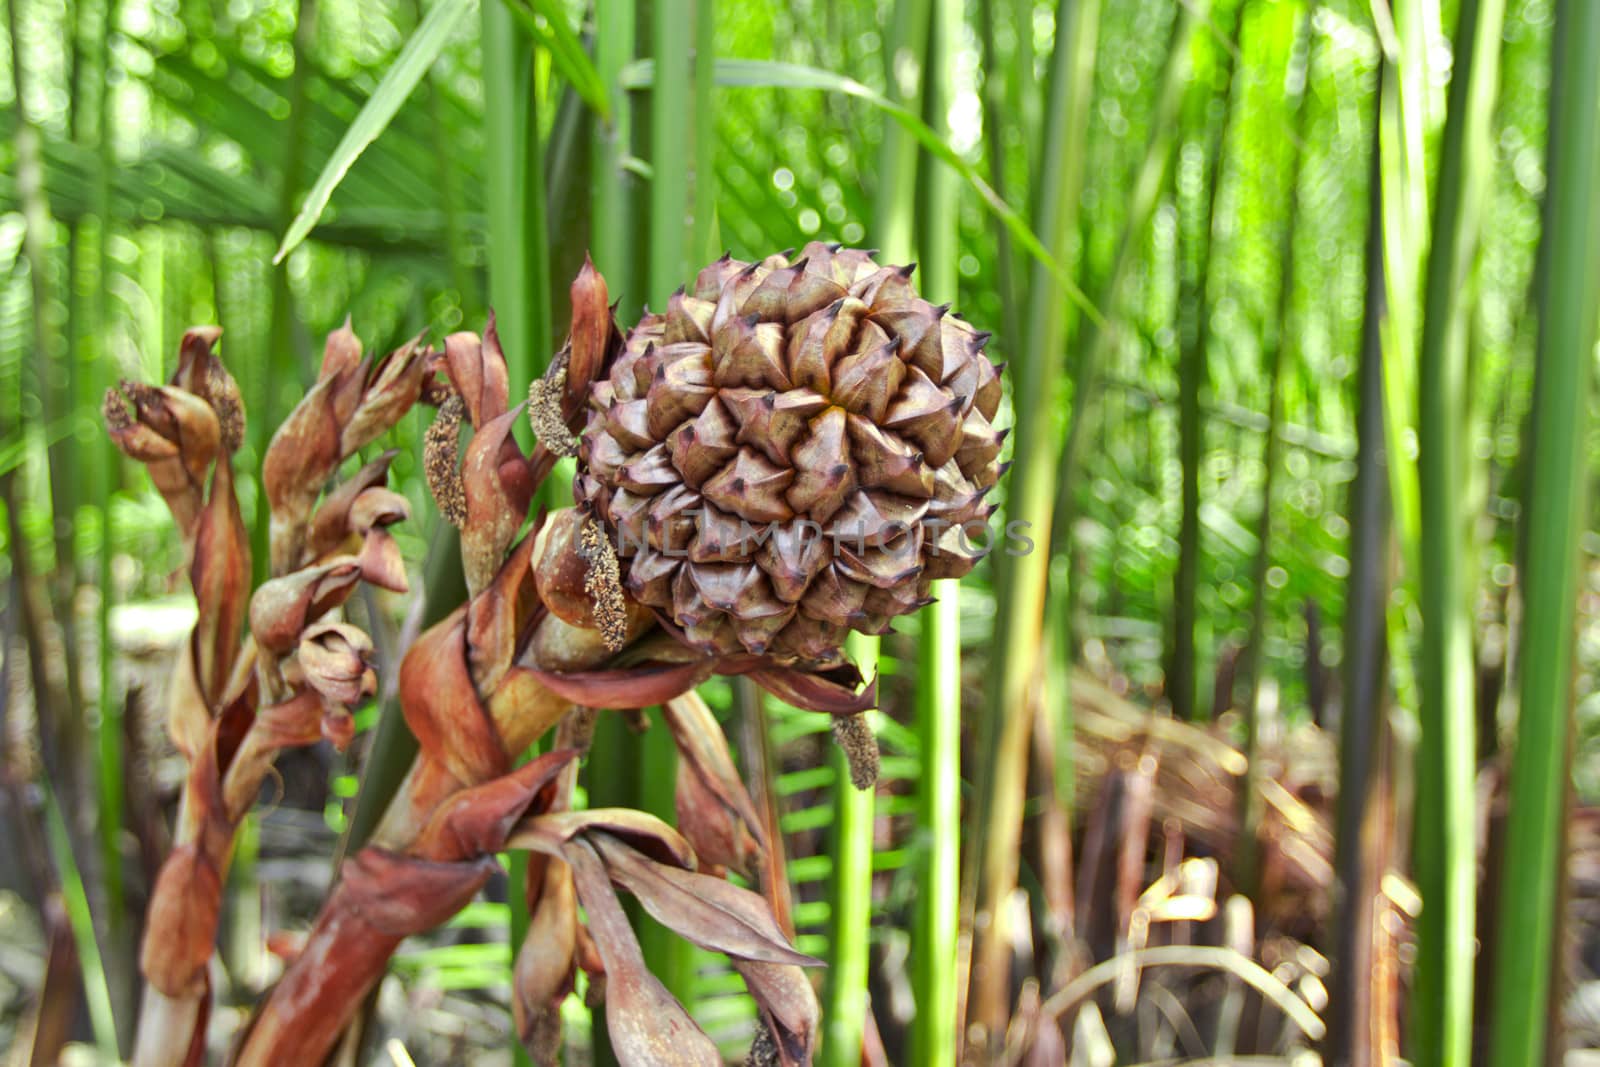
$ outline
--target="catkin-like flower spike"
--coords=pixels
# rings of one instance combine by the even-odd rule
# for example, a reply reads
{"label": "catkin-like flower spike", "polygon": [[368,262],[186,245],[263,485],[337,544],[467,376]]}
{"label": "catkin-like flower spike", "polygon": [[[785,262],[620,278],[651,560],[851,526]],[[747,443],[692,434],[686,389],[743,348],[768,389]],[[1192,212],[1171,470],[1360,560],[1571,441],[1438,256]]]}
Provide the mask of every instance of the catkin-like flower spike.
{"label": "catkin-like flower spike", "polygon": [[585,575],[585,589],[593,604],[594,619],[608,649],[612,651],[620,650],[628,638],[628,613],[620,576],[618,558],[603,526],[591,518],[584,522],[581,534],[581,552],[589,564]]}
{"label": "catkin-like flower spike", "polygon": [[703,863],[730,868],[750,879],[760,866],[763,854],[761,818],[749,793],[736,770],[724,732],[700,695],[692,690],[662,705],[663,716],[680,755],[675,793],[675,805],[679,829],[688,839]]}
{"label": "catkin-like flower spike", "polygon": [[423,468],[430,491],[442,517],[458,528],[466,522],[466,502],[458,462],[460,425],[467,408],[459,394],[452,393],[441,405],[424,438]]}
{"label": "catkin-like flower spike", "polygon": [[862,714],[849,715],[834,715],[831,720],[831,731],[835,742],[845,754],[852,783],[857,790],[868,790],[875,786],[880,770],[880,754],[877,741],[870,725]]}
{"label": "catkin-like flower spike", "polygon": [[555,455],[566,457],[577,456],[579,449],[578,439],[567,426],[563,410],[565,400],[568,369],[565,365],[552,364],[550,372],[529,384],[528,407],[530,422],[535,436],[541,445]]}

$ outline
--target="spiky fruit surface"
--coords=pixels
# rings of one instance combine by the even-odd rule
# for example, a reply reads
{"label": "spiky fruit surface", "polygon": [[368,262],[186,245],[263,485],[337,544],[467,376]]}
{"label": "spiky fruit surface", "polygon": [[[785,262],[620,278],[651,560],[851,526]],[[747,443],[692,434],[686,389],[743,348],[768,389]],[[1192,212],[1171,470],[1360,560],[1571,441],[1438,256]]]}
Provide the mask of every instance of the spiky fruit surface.
{"label": "spiky fruit surface", "polygon": [[878,633],[926,600],[932,580],[966,574],[988,542],[971,524],[988,520],[984,496],[998,479],[1001,436],[992,426],[1001,395],[997,369],[981,352],[988,335],[918,296],[907,268],[878,266],[866,252],[812,243],[793,262],[779,255],[751,265],[725,257],[700,272],[692,291],[674,294],[664,314],[649,314],[629,333],[608,377],[594,384],[576,491],[615,534],[628,592],[680,628],[692,644],[708,653],[764,653],[783,663],[837,663],[848,630]]}

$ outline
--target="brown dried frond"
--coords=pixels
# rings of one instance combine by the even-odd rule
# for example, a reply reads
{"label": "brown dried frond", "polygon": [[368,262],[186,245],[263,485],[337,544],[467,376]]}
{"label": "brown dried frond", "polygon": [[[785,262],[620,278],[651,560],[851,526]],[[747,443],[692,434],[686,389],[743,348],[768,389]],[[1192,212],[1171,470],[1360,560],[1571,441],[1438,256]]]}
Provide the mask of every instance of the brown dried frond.
{"label": "brown dried frond", "polygon": [[424,443],[424,473],[431,493],[443,517],[458,528],[465,524],[467,512],[465,493],[457,460],[460,425],[465,413],[465,405],[459,394],[453,394],[440,405],[437,416],[426,432]]}
{"label": "brown dried frond", "polygon": [[561,456],[577,456],[580,442],[567,426],[562,410],[568,372],[565,365],[554,366],[548,375],[536,379],[530,384],[528,396],[530,422],[536,438],[551,453]]}
{"label": "brown dried frond", "polygon": [[618,559],[602,525],[591,518],[585,520],[581,534],[580,547],[588,565],[585,577],[585,590],[593,602],[593,615],[608,650],[617,651],[627,642],[628,614],[622,588]]}
{"label": "brown dried frond", "polygon": [[859,790],[871,789],[878,779],[880,767],[880,755],[877,742],[871,727],[862,715],[837,715],[832,718],[831,726],[834,739],[844,753],[848,762],[852,784]]}

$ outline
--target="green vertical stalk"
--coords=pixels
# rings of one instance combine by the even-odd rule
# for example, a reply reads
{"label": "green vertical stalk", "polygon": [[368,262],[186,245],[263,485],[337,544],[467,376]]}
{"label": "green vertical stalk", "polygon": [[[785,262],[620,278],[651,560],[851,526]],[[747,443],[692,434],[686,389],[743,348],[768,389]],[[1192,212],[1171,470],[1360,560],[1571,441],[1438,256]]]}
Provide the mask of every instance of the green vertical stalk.
{"label": "green vertical stalk", "polygon": [[1299,216],[1299,184],[1308,93],[1306,89],[1311,74],[1310,31],[1314,9],[1309,8],[1299,17],[1289,79],[1293,96],[1293,130],[1287,186],[1288,211],[1279,242],[1280,279],[1275,327],[1266,357],[1268,390],[1268,423],[1263,449],[1263,476],[1257,550],[1251,573],[1252,606],[1251,627],[1243,668],[1247,697],[1245,705],[1247,780],[1241,795],[1242,832],[1236,883],[1246,895],[1253,895],[1257,881],[1258,844],[1257,835],[1261,811],[1260,798],[1256,786],[1262,665],[1264,656],[1268,594],[1267,574],[1271,563],[1276,473],[1281,460],[1282,444],[1280,433],[1283,404],[1281,379],[1286,347],[1294,335],[1292,321],[1295,285],[1294,242]]}
{"label": "green vertical stalk", "polygon": [[[252,436],[255,455],[262,455],[284,411],[280,402],[286,383],[306,380],[310,368],[301,363],[288,262],[270,265],[271,305],[266,375],[260,414],[248,421],[247,432]],[[317,0],[298,0],[292,41],[294,64],[286,94],[289,104],[276,208],[277,212],[276,233],[286,230],[295,216],[305,156],[311,40]],[[253,585],[259,585],[270,576],[269,528],[271,515],[263,497],[258,499],[251,537]]]}
{"label": "green vertical stalk", "polygon": [[[915,257],[915,211],[918,144],[903,126],[886,118],[879,150],[873,241],[879,251],[879,262],[908,263]],[[930,6],[923,0],[897,0],[885,44],[887,93],[890,99],[920,114]]]}
{"label": "green vertical stalk", "polygon": [[631,152],[631,104],[619,84],[621,69],[633,59],[635,44],[635,0],[596,0],[595,66],[611,100],[611,122],[596,118],[593,146],[592,232],[590,246],[595,265],[607,279],[611,300],[622,300],[622,320],[631,322],[640,300],[632,277],[634,233],[630,179],[622,164]]}
{"label": "green vertical stalk", "polygon": [[116,1062],[120,1056],[111,998],[84,881],[74,856],[72,840],[53,786],[47,778],[39,782],[43,793],[47,835],[52,859],[59,872],[61,891],[77,951],[91,1028],[99,1052]]}
{"label": "green vertical stalk", "polygon": [[694,56],[695,26],[702,0],[659,0],[653,5],[652,50],[655,61],[655,75],[651,90],[650,126],[652,174],[650,200],[648,301],[657,311],[664,311],[671,292],[689,281],[694,266],[690,261],[694,220],[690,184],[697,155],[696,136],[707,117],[694,113]]}
{"label": "green vertical stalk", "polygon": [[1531,426],[1532,454],[1522,514],[1526,515],[1518,724],[1511,779],[1491,1025],[1492,1063],[1511,1067],[1545,1064],[1555,939],[1565,866],[1561,848],[1569,787],[1573,723],[1574,609],[1581,580],[1579,538],[1587,523],[1585,454],[1597,320],[1593,296],[1600,288],[1600,208],[1593,195],[1600,172],[1600,6],[1586,0],[1564,0],[1558,5],[1553,36],[1545,199],[1538,302],[1539,338]]}
{"label": "green vertical stalk", "polygon": [[1394,521],[1405,558],[1408,582],[1415,583],[1421,566],[1415,550],[1420,541],[1420,507],[1416,465],[1408,457],[1407,439],[1415,432],[1418,308],[1422,255],[1428,239],[1425,137],[1429,121],[1428,32],[1438,21],[1436,0],[1395,0],[1392,25],[1380,24],[1383,50],[1379,124],[1383,259],[1386,300],[1383,359],[1389,477]]}
{"label": "green vertical stalk", "polygon": [[[1332,1067],[1375,1067],[1380,1062],[1371,1037],[1372,906],[1381,872],[1375,868],[1366,837],[1383,783],[1379,771],[1386,720],[1386,621],[1392,534],[1385,437],[1383,338],[1387,314],[1384,269],[1381,122],[1375,122],[1369,185],[1369,212],[1365,254],[1366,292],[1356,390],[1357,470],[1347,498],[1350,532],[1343,632],[1345,693],[1339,723],[1339,784],[1335,825],[1333,953],[1329,993],[1329,1036],[1324,1052]],[[1378,97],[1380,110],[1385,91],[1380,83]]]}
{"label": "green vertical stalk", "polygon": [[[825,1067],[859,1067],[867,1015],[870,1010],[868,986],[876,790],[857,790],[851,782],[849,762],[842,748],[833,746],[830,758],[833,775],[831,794],[833,817],[830,851],[832,864],[829,885],[829,952],[823,992],[823,1039],[820,1061]],[[879,646],[877,636],[851,633],[847,651],[867,677],[877,670]],[[868,712],[865,721],[871,723],[876,713]]]}
{"label": "green vertical stalk", "polygon": [[[1008,1014],[1009,942],[1004,930],[1004,903],[1016,881],[1032,713],[1028,693],[1039,666],[1049,565],[1056,471],[1052,462],[1064,434],[1060,416],[1064,356],[1075,314],[1058,281],[1049,271],[1034,263],[1024,292],[1023,335],[1015,338],[1013,468],[1008,478],[1007,523],[1020,523],[1036,548],[1028,555],[995,554],[998,611],[992,651],[994,681],[980,731],[974,783],[975,808],[967,821],[978,831],[969,836],[961,919],[972,943],[970,968],[962,968],[963,982],[970,973],[971,993],[963,992],[962,1016],[981,1022],[990,1043],[1000,1040]],[[1050,69],[1033,222],[1054,257],[1065,259],[1073,238],[1083,180],[1083,157],[1095,66],[1100,0],[1060,0],[1056,7],[1057,31]],[[1071,736],[1063,698],[1059,729]]]}
{"label": "green vertical stalk", "polygon": [[[959,584],[951,579],[933,583],[934,602],[922,611],[919,641],[916,705],[921,764],[917,811],[921,866],[916,921],[910,963],[916,1007],[910,1038],[914,1061],[927,1067],[956,1064],[959,1051],[957,968],[959,913],[961,657]],[[948,167],[919,167],[922,217],[918,225],[922,294],[938,303],[958,299],[959,219],[959,179]],[[948,114],[957,90],[962,0],[938,0],[932,7],[928,31],[923,111],[937,131],[948,137]]]}
{"label": "green vertical stalk", "polygon": [[[978,31],[983,60],[982,109],[984,130],[989,131],[985,152],[989,167],[989,183],[1001,199],[1011,203],[1013,197],[1026,203],[1026,190],[1012,190],[1008,175],[1011,159],[1026,149],[1026,139],[1018,137],[1016,146],[1007,143],[1006,125],[1002,116],[1010,91],[1022,81],[1020,67],[1025,59],[1030,69],[1032,64],[1031,47],[1023,49],[1024,37],[1031,46],[1031,34],[1014,33],[1014,47],[1008,63],[1002,59],[997,46],[995,29],[997,0],[980,0],[978,7]],[[1016,291],[1019,262],[1009,232],[1001,226],[996,228],[995,280],[1002,307],[1001,327],[1006,338],[1020,338],[1022,317]]]}
{"label": "green vertical stalk", "polygon": [[512,382],[527,382],[548,360],[551,328],[545,222],[542,145],[539,136],[539,104],[534,45],[518,28],[503,3],[487,2],[481,8],[486,138],[486,210],[488,237],[490,306],[495,310],[497,331],[507,358]]}
{"label": "green vertical stalk", "polygon": [[[647,295],[650,306],[663,311],[673,291],[690,281],[711,236],[715,186],[712,167],[714,138],[711,31],[714,17],[711,0],[658,1],[653,4],[651,26],[655,72],[650,103],[651,177]],[[692,1008],[691,946],[665,929],[646,923],[640,939],[647,965],[678,999]],[[676,750],[664,728],[649,732],[642,745],[640,771],[645,788],[644,809],[670,819],[674,808],[673,787],[677,765]]]}
{"label": "green vertical stalk", "polygon": [[[876,805],[874,792],[853,787],[845,754],[836,748],[832,756],[834,776],[830,794],[835,817],[830,848],[833,873],[829,888],[829,969],[824,981],[822,1062],[830,1067],[854,1067],[859,1064],[870,1005],[868,986],[872,875]],[[915,260],[917,143],[900,124],[885,120],[879,156],[872,239],[882,263],[907,263]],[[922,0],[899,0],[884,38],[887,96],[919,114],[929,8]],[[876,675],[881,641],[876,635],[852,633],[846,650],[867,678]]]}
{"label": "green vertical stalk", "polygon": [[[1230,19],[1229,41],[1216,47],[1221,68],[1219,85],[1203,84],[1193,102],[1198,110],[1194,120],[1208,146],[1205,178],[1191,224],[1180,224],[1180,241],[1193,244],[1194,260],[1180,254],[1180,293],[1178,302],[1179,370],[1179,424],[1182,504],[1177,565],[1174,580],[1174,633],[1166,690],[1177,718],[1198,719],[1203,710],[1197,698],[1197,662],[1196,633],[1200,555],[1200,472],[1204,441],[1204,417],[1201,402],[1209,383],[1209,347],[1213,307],[1212,270],[1217,200],[1232,111],[1233,65],[1244,17],[1236,4],[1227,9],[1224,17]],[[1213,130],[1210,112],[1220,102],[1222,113]],[[1180,219],[1185,210],[1178,195]]]}
{"label": "green vertical stalk", "polygon": [[1471,1054],[1476,881],[1474,669],[1468,575],[1469,515],[1463,507],[1467,457],[1471,455],[1466,423],[1469,395],[1466,332],[1474,301],[1468,298],[1493,162],[1490,122],[1497,86],[1503,0],[1463,0],[1458,21],[1427,268],[1420,361],[1418,418],[1422,637],[1422,741],[1416,763],[1417,800],[1414,858],[1423,907],[1417,926],[1418,953],[1413,992],[1413,1054],[1418,1067],[1465,1067]]}

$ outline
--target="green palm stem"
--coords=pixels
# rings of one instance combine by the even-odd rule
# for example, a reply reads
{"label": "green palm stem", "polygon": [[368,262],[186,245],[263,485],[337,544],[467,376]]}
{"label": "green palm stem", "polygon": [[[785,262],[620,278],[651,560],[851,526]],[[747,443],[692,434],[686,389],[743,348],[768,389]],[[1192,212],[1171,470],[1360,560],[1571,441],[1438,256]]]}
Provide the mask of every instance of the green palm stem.
{"label": "green palm stem", "polygon": [[[983,59],[983,78],[981,98],[984,130],[993,131],[986,149],[989,183],[1001,199],[1010,202],[1015,198],[1026,203],[1026,189],[1020,197],[1012,188],[1009,175],[1014,157],[1025,156],[1026,141],[1019,130],[1010,134],[1003,115],[1013,88],[1019,84],[1018,68],[1024,62],[1022,42],[1025,37],[1031,47],[1031,34],[1016,35],[1012,56],[1003,59],[997,46],[995,29],[997,0],[980,0],[978,7],[978,30]],[[1014,342],[1022,333],[1022,314],[1016,291],[1019,262],[1009,233],[1002,227],[996,227],[995,276],[996,288],[1001,304],[1000,330],[1004,337]],[[1029,46],[1026,62],[1032,67],[1031,50]]]}
{"label": "green palm stem", "polygon": [[[829,969],[824,980],[822,1062],[830,1067],[855,1067],[860,1062],[867,1021],[871,1011],[868,987],[876,792],[854,788],[843,751],[832,753],[834,776],[830,790],[835,819],[830,847],[833,874],[829,883]],[[880,147],[872,241],[882,262],[907,263],[915,260],[917,143],[899,124],[885,120]],[[884,40],[888,97],[920,114],[929,7],[922,0],[898,0]],[[867,678],[878,672],[880,640],[876,635],[851,633],[846,651]]]}
{"label": "green palm stem", "polygon": [[[711,237],[715,185],[711,161],[715,141],[711,33],[715,21],[712,0],[687,0],[681,3],[654,3],[651,28],[655,68],[649,107],[651,162],[647,299],[653,309],[664,310],[673,291],[690,281]],[[642,738],[640,754],[641,808],[672,820],[678,754],[666,730],[657,727]],[[646,964],[681,1002],[693,1009],[692,947],[655,922],[644,922],[640,939]]]}
{"label": "green palm stem", "polygon": [[[1009,1012],[1005,1002],[1008,942],[1003,930],[1004,904],[1016,882],[1031,718],[1029,695],[1038,671],[1052,558],[1066,555],[1069,527],[1064,514],[1074,484],[1075,457],[1109,333],[1086,318],[1078,326],[1070,418],[1063,427],[1060,416],[1064,355],[1074,316],[1051,274],[1035,265],[1029,281],[1027,311],[1015,366],[1014,466],[1008,478],[1007,522],[1023,522],[1035,548],[1025,556],[996,555],[997,604],[994,677],[978,740],[971,825],[981,829],[969,838],[962,926],[972,933],[971,991],[962,1017],[985,1024],[988,1040],[997,1041]],[[1035,193],[1035,225],[1057,257],[1065,255],[1073,239],[1082,180],[1083,146],[1092,97],[1100,12],[1098,0],[1059,4],[1056,23],[1072,30],[1058,34],[1051,64]],[[1176,17],[1149,142],[1130,197],[1127,226],[1112,271],[1093,299],[1094,307],[1111,309],[1156,206],[1172,153],[1171,123],[1188,71],[1188,43],[1194,20],[1193,7],[1185,6]],[[1063,684],[1051,710],[1058,768],[1070,768],[1070,687]],[[1065,589],[1053,592],[1063,602]]]}
{"label": "green palm stem", "polygon": [[[1383,262],[1386,298],[1383,360],[1389,476],[1393,516],[1404,559],[1407,584],[1414,585],[1421,570],[1415,547],[1420,543],[1420,509],[1417,464],[1404,458],[1411,454],[1405,443],[1416,431],[1416,357],[1422,253],[1428,241],[1428,200],[1425,140],[1429,124],[1428,34],[1439,25],[1437,0],[1395,0],[1392,25],[1379,35],[1383,50],[1379,124]],[[1397,658],[1405,651],[1403,641],[1392,648]]]}
{"label": "green palm stem", "polygon": [[85,855],[97,854],[96,841],[82,810],[96,785],[87,780],[89,745],[94,740],[87,731],[75,594],[79,578],[74,538],[80,494],[74,472],[78,467],[74,399],[81,375],[71,345],[78,322],[75,316],[68,324],[68,343],[64,351],[49,320],[52,306],[65,295],[70,314],[77,306],[72,294],[78,283],[70,261],[65,294],[55,292],[50,279],[54,225],[40,134],[25,103],[30,75],[19,40],[17,15],[12,4],[7,11],[7,30],[12,49],[10,66],[16,127],[16,187],[24,222],[22,257],[28,266],[37,394],[41,402],[43,425],[64,428],[47,437],[46,450],[52,521],[53,573],[39,577],[48,593],[40,605],[61,638],[58,648],[65,685],[59,700],[39,706],[39,729],[50,735],[58,756],[49,770],[57,792],[69,799],[71,842],[73,849]]}
{"label": "green palm stem", "polygon": [[631,154],[632,118],[628,96],[619,84],[621,69],[635,57],[635,0],[596,0],[595,17],[598,30],[594,38],[595,67],[612,103],[610,123],[596,116],[592,143],[592,212],[591,253],[597,268],[606,277],[611,300],[622,300],[621,318],[631,322],[640,302],[633,278],[633,206],[630,179],[623,163]]}
{"label": "green palm stem", "polygon": [[[104,891],[110,946],[108,965],[117,979],[113,988],[124,1038],[131,1038],[134,948],[127,922],[121,851],[124,787],[123,705],[113,686],[113,657],[110,632],[112,531],[111,495],[122,463],[113,442],[99,434],[94,449],[100,457],[89,465],[90,495],[98,512],[99,548],[95,563],[95,586],[99,594],[96,616],[98,715],[96,726],[96,803],[100,858],[100,880]],[[109,118],[113,96],[111,77],[115,61],[111,38],[117,26],[118,0],[105,0],[97,45],[98,61],[97,119],[94,134],[96,166],[91,202],[98,222],[93,268],[94,281],[90,303],[93,364],[84,378],[83,410],[94,411],[97,390],[114,379],[118,368],[107,341],[112,289],[112,264],[109,252],[112,229],[111,181],[116,162]]]}
{"label": "green palm stem", "polygon": [[[828,885],[829,919],[829,955],[823,990],[823,1037],[820,1060],[824,1067],[860,1067],[866,1022],[870,1007],[868,987],[872,901],[872,864],[874,852],[875,789],[856,789],[850,779],[849,761],[841,747],[834,745],[830,757],[834,780],[830,790],[833,819],[830,845],[831,873]],[[866,676],[877,673],[879,643],[876,636],[851,633],[847,651]],[[867,712],[869,724],[877,713]]]}
{"label": "green palm stem", "polygon": [[1279,429],[1283,416],[1282,373],[1286,349],[1292,337],[1295,277],[1294,242],[1300,213],[1299,186],[1303,155],[1300,148],[1305,132],[1309,80],[1311,72],[1310,33],[1314,7],[1309,6],[1299,17],[1289,78],[1293,97],[1293,139],[1289,146],[1288,213],[1281,232],[1279,250],[1280,274],[1275,330],[1270,335],[1267,355],[1268,423],[1263,448],[1263,478],[1257,548],[1251,571],[1252,601],[1250,635],[1242,665],[1246,701],[1244,705],[1246,773],[1245,788],[1240,791],[1241,837],[1234,882],[1245,895],[1253,897],[1258,885],[1259,842],[1257,837],[1262,807],[1257,786],[1261,675],[1265,644],[1268,595],[1267,576],[1272,556],[1272,530],[1277,470],[1281,462],[1282,442]]}
{"label": "green palm stem", "polygon": [[[310,354],[297,326],[287,261],[269,267],[271,280],[271,312],[264,387],[261,392],[261,410],[248,421],[246,428],[255,456],[263,456],[272,433],[287,410],[282,402],[287,384],[311,380]],[[295,217],[306,151],[308,111],[307,84],[310,77],[310,50],[317,0],[297,0],[295,28],[292,35],[293,67],[286,93],[289,105],[277,195],[277,232],[284,232]],[[251,535],[252,588],[270,578],[270,511],[263,496],[257,499]]]}
{"label": "green palm stem", "polygon": [[1600,283],[1600,208],[1593,196],[1600,170],[1600,26],[1600,5],[1565,0],[1557,6],[1553,36],[1545,197],[1538,300],[1539,335],[1533,405],[1529,421],[1532,444],[1524,506],[1523,623],[1519,645],[1520,697],[1503,863],[1491,1032],[1492,1062],[1509,1067],[1545,1064],[1560,906],[1565,875],[1563,837],[1567,816],[1574,723],[1573,686],[1574,607],[1581,581],[1579,539],[1586,524],[1586,445],[1597,320],[1593,300]]}
{"label": "green palm stem", "polygon": [[[1209,384],[1209,347],[1214,296],[1211,285],[1217,200],[1232,111],[1233,65],[1243,19],[1238,5],[1213,5],[1218,21],[1227,20],[1228,43],[1214,47],[1221,69],[1218,78],[1199,81],[1190,102],[1196,111],[1191,121],[1206,142],[1206,171],[1198,202],[1186,210],[1178,193],[1180,220],[1187,214],[1191,221],[1179,224],[1180,246],[1190,245],[1189,256],[1180,252],[1180,291],[1177,310],[1179,347],[1179,446],[1181,469],[1181,509],[1178,558],[1174,579],[1174,629],[1166,691],[1176,718],[1198,720],[1204,711],[1197,697],[1197,652],[1195,636],[1200,558],[1200,467],[1203,459],[1204,421],[1201,399]],[[1222,114],[1213,131],[1210,113],[1220,103]]]}
{"label": "green palm stem", "polygon": [[[1129,196],[1127,214],[1111,269],[1095,288],[1092,299],[1095,307],[1113,308],[1143,249],[1147,231],[1165,190],[1176,149],[1178,115],[1191,70],[1190,40],[1209,9],[1186,3],[1176,16],[1160,83],[1150,135]],[[1116,324],[1100,325],[1086,318],[1073,341],[1071,408],[1059,449],[1052,517],[1045,527],[1049,534],[1051,560],[1070,554],[1072,508],[1084,436],[1093,414],[1090,405],[1098,397],[1103,369],[1117,335]],[[1038,575],[1043,578],[1046,570],[1041,563]]]}
{"label": "green palm stem", "polygon": [[[1329,982],[1329,1031],[1324,1053],[1333,1067],[1378,1067],[1381,1053],[1372,1043],[1373,906],[1382,872],[1372,842],[1383,831],[1376,823],[1384,782],[1380,769],[1386,729],[1387,687],[1386,609],[1392,554],[1391,502],[1386,461],[1383,352],[1386,309],[1380,139],[1380,122],[1375,122],[1369,185],[1369,210],[1365,251],[1366,291],[1356,389],[1357,470],[1348,495],[1350,531],[1344,617],[1344,692],[1339,723],[1339,783],[1335,821],[1332,970]],[[1385,90],[1380,83],[1377,97],[1381,111]]]}
{"label": "green palm stem", "polygon": [[[959,917],[961,656],[959,584],[951,579],[933,583],[933,602],[921,611],[917,655],[916,719],[921,759],[917,811],[919,889],[909,964],[916,1010],[908,1038],[915,1062],[929,1067],[954,1066],[959,1050],[958,992],[956,984]],[[921,218],[918,228],[922,294],[933,301],[954,301],[958,298],[959,222],[959,177],[947,167],[918,167]],[[941,136],[949,136],[948,116],[958,83],[957,56],[962,25],[962,0],[936,0],[929,17],[923,99],[924,115]]]}
{"label": "green palm stem", "polygon": [[1470,515],[1463,508],[1469,446],[1466,422],[1470,392],[1467,370],[1467,322],[1475,302],[1468,298],[1493,162],[1490,123],[1497,87],[1503,0],[1463,0],[1458,21],[1427,268],[1418,385],[1418,463],[1422,543],[1418,547],[1422,617],[1421,740],[1415,767],[1417,790],[1414,856],[1417,883],[1424,905],[1417,926],[1417,962],[1414,979],[1412,1047],[1418,1067],[1467,1065],[1471,1053],[1476,884],[1474,663],[1467,564]]}
{"label": "green palm stem", "polygon": [[[917,142],[900,124],[885,118],[879,151],[872,241],[880,251],[880,262],[910,263],[915,255],[915,217],[916,183],[919,155]],[[924,0],[897,0],[885,44],[887,98],[921,115],[924,78],[930,7]]]}
{"label": "green palm stem", "polygon": [[539,135],[539,87],[535,69],[535,48],[527,36],[518,32],[515,21],[503,3],[483,3],[481,10],[486,139],[486,213],[488,244],[490,302],[513,382],[528,382],[548,360],[551,328],[544,188],[543,148]]}

